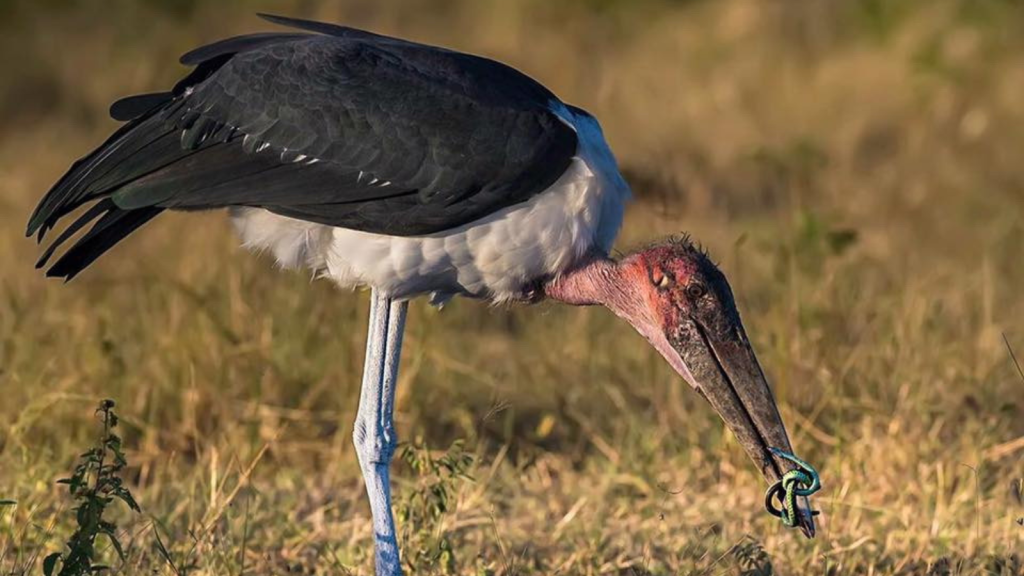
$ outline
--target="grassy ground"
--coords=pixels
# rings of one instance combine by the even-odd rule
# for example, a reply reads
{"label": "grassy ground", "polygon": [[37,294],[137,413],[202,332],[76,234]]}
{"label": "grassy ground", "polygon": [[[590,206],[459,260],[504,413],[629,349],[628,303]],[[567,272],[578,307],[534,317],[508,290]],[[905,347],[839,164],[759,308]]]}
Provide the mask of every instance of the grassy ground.
{"label": "grassy ground", "polygon": [[[688,231],[710,248],[729,276],[799,452],[824,471],[819,538],[808,542],[764,514],[754,470],[716,417],[628,327],[604,312],[543,305],[505,310],[464,300],[437,312],[418,302],[412,308],[397,414],[400,436],[411,443],[395,477],[406,562],[413,574],[813,574],[1023,573],[1024,381],[1009,357],[1008,344],[1024,357],[1024,103],[1024,6],[1010,0],[585,2],[416,0],[401,2],[206,3],[120,0],[103,4],[2,2],[0,118],[0,498],[18,501],[0,508],[0,574],[39,573],[42,555],[59,549],[75,523],[61,479],[99,433],[93,410],[99,398],[117,399],[129,464],[124,474],[144,513],[114,513],[128,560],[102,552],[120,574],[369,574],[371,531],[351,441],[367,296],[343,292],[240,251],[222,214],[163,216],[66,287],[32,272],[36,249],[21,233],[31,206],[65,168],[114,128],[105,107],[117,95],[160,88],[180,75],[176,54],[225,34],[268,28],[249,15],[258,8],[321,17],[491,55],[519,66],[599,117],[637,192],[621,242],[623,249],[657,235]],[[436,473],[438,458],[472,456],[468,479]]]}

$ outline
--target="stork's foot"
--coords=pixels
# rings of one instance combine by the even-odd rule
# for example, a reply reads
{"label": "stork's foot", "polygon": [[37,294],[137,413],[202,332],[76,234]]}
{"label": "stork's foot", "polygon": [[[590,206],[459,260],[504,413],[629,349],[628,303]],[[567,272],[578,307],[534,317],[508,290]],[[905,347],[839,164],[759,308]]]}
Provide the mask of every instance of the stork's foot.
{"label": "stork's foot", "polygon": [[540,302],[545,299],[544,285],[545,281],[543,280],[536,280],[524,286],[522,292],[515,297],[514,302],[522,304],[535,304]]}

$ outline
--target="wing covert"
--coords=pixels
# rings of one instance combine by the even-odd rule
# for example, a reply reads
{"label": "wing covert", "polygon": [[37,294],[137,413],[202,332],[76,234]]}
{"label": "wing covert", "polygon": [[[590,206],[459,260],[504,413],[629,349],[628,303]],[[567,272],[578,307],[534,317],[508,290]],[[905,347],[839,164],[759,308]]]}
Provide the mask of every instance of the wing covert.
{"label": "wing covert", "polygon": [[[576,150],[576,133],[549,109],[555,98],[547,90],[516,71],[492,61],[395,40],[387,42],[326,36],[314,36],[239,54],[182,97],[179,106],[202,121],[226,125],[240,133],[258,150],[268,147],[282,154],[300,155],[329,164],[332,169],[364,177],[380,186],[382,196],[393,197],[395,188],[414,192],[426,220],[438,222],[427,229],[417,225],[411,214],[401,226],[352,217],[335,220],[341,210],[333,207],[329,221],[336,225],[395,234],[420,234],[460,225],[504,207],[525,200],[549,186],[564,172]],[[335,203],[352,202],[349,185],[365,193],[360,182],[340,183]],[[308,205],[297,187],[294,204]],[[457,206],[471,198],[475,200],[464,207]],[[377,219],[387,214],[372,210]]]}

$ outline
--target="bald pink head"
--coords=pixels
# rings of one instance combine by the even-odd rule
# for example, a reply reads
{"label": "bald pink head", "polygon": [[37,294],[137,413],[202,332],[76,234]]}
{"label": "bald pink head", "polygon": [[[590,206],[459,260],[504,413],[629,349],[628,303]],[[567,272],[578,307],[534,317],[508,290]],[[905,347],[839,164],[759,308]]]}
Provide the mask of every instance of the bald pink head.
{"label": "bald pink head", "polygon": [[[768,448],[773,447],[792,453],[788,436],[770,389],[747,338],[729,285],[724,275],[705,253],[684,237],[664,240],[615,260],[597,256],[579,267],[549,282],[544,288],[544,294],[550,299],[573,305],[602,305],[631,324],[693,388],[708,400],[733,432],[769,483],[778,480],[784,471],[794,468],[791,462],[774,456]],[[805,501],[800,525],[808,536],[813,536],[814,529],[808,505]]]}
{"label": "bald pink head", "polygon": [[727,316],[736,315],[731,292],[725,278],[708,256],[685,237],[673,237],[633,252],[618,260],[598,257],[545,285],[545,294],[548,298],[572,305],[602,305],[628,321],[650,340],[652,333],[663,338],[678,331],[683,320],[715,295],[708,295],[713,289],[724,292],[722,302],[716,302]]}

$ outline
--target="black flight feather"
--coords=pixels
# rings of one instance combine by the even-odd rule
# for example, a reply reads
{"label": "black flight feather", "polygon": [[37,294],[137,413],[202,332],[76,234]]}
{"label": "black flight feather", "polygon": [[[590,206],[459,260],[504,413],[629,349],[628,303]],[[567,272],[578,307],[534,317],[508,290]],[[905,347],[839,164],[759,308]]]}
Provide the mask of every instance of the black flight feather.
{"label": "black flight feather", "polygon": [[161,208],[149,207],[137,210],[122,210],[111,204],[104,207],[107,209],[91,229],[54,263],[46,272],[47,277],[62,277],[69,281],[114,245],[164,210]]}
{"label": "black flight feather", "polygon": [[88,224],[105,213],[116,207],[110,199],[103,199],[95,204],[70,225],[55,239],[38,260],[35,266],[38,269],[44,267],[57,249],[87,224]]}
{"label": "black flight feather", "polygon": [[159,92],[131,96],[115,101],[110,107],[109,112],[111,117],[116,120],[123,121],[131,120],[139,117],[159,106],[169,102],[173,97],[172,92]]}

